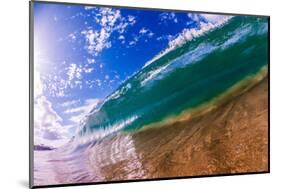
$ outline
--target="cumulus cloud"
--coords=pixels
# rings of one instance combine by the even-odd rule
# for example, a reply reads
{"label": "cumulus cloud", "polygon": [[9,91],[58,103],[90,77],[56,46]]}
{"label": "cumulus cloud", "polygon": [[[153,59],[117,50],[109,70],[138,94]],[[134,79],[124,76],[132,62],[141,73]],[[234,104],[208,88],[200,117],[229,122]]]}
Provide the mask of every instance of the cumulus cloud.
{"label": "cumulus cloud", "polygon": [[76,35],[73,33],[72,33],[67,36],[73,41],[77,40],[76,39]]}
{"label": "cumulus cloud", "polygon": [[139,30],[139,31],[137,35],[136,34],[132,37],[134,38],[130,40],[128,44],[130,45],[128,46],[133,46],[137,44],[137,42],[138,42],[142,39],[146,41],[147,41],[148,38],[150,38],[154,36],[154,34],[150,29],[143,27]]}
{"label": "cumulus cloud", "polygon": [[43,89],[42,85],[43,86],[40,73],[36,69],[35,72],[34,84],[35,82],[34,95],[34,142],[36,145],[41,144],[47,145],[48,146],[57,147],[63,144],[68,141],[68,134],[66,129],[61,125],[62,119],[53,108],[51,102],[44,96]]}
{"label": "cumulus cloud", "polygon": [[156,38],[157,41],[165,40],[169,41],[173,39],[175,36],[169,34],[167,35],[163,35]]}
{"label": "cumulus cloud", "polygon": [[122,35],[121,34],[118,38],[118,39],[123,40],[126,38]]}
{"label": "cumulus cloud", "polygon": [[87,6],[84,7],[86,11],[87,10],[95,9],[95,7]]}
{"label": "cumulus cloud", "polygon": [[78,66],[75,64],[70,64],[70,67],[69,65],[67,73],[69,81],[73,80],[74,78],[81,79],[82,76],[81,75],[82,70],[81,66],[82,65]]}
{"label": "cumulus cloud", "polygon": [[94,64],[95,63],[95,59],[91,58],[88,58],[87,60],[88,64]]}
{"label": "cumulus cloud", "polygon": [[83,68],[84,72],[86,73],[90,73],[95,69],[93,68]]}
{"label": "cumulus cloud", "polygon": [[136,45],[139,39],[140,38],[135,37],[132,41],[129,42],[130,47],[131,46]]}
{"label": "cumulus cloud", "polygon": [[120,35],[118,38],[121,42],[123,45],[126,41],[125,40],[125,36],[124,35]]}
{"label": "cumulus cloud", "polygon": [[56,144],[60,143],[62,144],[67,141],[68,137],[67,138],[68,134],[67,131],[61,124],[62,119],[54,110],[50,101],[49,102],[45,96],[40,96],[35,100],[34,109],[34,122],[35,144],[43,144],[49,146],[56,147],[58,147],[53,144],[56,143]]}
{"label": "cumulus cloud", "polygon": [[68,109],[63,112],[66,114],[72,114],[72,115],[69,120],[76,124],[79,124],[84,117],[94,108],[97,106],[100,101],[100,100],[95,98],[93,99],[89,99],[85,100],[84,104],[83,105]]}
{"label": "cumulus cloud", "polygon": [[112,33],[116,31],[120,33],[124,33],[126,30],[128,26],[136,24],[135,23],[135,17],[131,16],[123,17],[122,18],[120,10],[117,10],[109,8],[99,8],[97,13],[96,16],[96,21],[99,25],[101,29],[96,29],[94,30],[92,29],[84,30],[80,33],[85,36],[86,42],[86,48],[88,52],[94,56],[97,56],[104,49],[110,48],[112,45],[109,39]]}
{"label": "cumulus cloud", "polygon": [[194,13],[189,13],[187,14],[188,18],[190,18],[193,22],[200,23],[202,20],[202,16],[200,14]]}
{"label": "cumulus cloud", "polygon": [[171,21],[175,23],[178,23],[178,18],[177,18],[175,13],[173,12],[164,12],[166,13],[161,13],[159,16],[161,21],[165,23],[168,23],[166,22]]}
{"label": "cumulus cloud", "polygon": [[120,22],[118,23],[114,29],[116,31],[120,34],[122,34],[126,32],[129,26],[133,26],[136,22],[136,18],[134,16],[130,15],[126,16],[128,17],[122,17],[120,18]]}
{"label": "cumulus cloud", "polygon": [[60,107],[67,107],[78,104],[80,101],[81,100],[72,100],[70,101],[66,101],[60,105],[62,106]]}
{"label": "cumulus cloud", "polygon": [[147,29],[143,27],[142,29],[141,27],[141,31],[140,29],[139,33],[144,34],[148,32],[148,29]]}
{"label": "cumulus cloud", "polygon": [[90,30],[86,31],[82,31],[82,34],[84,34],[86,38],[87,43],[87,47],[86,47],[88,52],[96,56],[99,53],[105,48],[110,48],[111,46],[111,42],[108,41],[108,39],[110,35],[103,27],[100,31],[96,31]]}

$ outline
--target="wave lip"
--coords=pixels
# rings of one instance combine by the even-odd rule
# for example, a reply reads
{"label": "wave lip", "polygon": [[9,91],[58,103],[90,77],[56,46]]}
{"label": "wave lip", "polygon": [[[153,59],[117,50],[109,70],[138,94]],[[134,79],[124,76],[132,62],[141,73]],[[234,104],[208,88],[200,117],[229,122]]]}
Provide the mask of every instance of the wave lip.
{"label": "wave lip", "polygon": [[200,28],[198,29],[193,29],[195,28],[189,29],[187,28],[182,31],[174,40],[170,41],[167,48],[158,54],[153,58],[144,64],[143,68],[146,67],[157,60],[161,58],[168,53],[173,50],[179,47],[185,43],[192,40],[193,39],[201,36],[208,32],[217,28],[221,27],[229,21],[233,16],[224,16],[223,18],[214,22],[210,22],[206,23],[200,22]]}

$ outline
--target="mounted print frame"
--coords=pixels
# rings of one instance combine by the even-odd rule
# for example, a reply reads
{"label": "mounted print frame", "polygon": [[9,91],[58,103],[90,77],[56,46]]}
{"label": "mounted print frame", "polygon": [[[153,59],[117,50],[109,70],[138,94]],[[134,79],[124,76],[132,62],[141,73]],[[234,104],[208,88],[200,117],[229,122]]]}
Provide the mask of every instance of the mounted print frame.
{"label": "mounted print frame", "polygon": [[266,173],[270,172],[270,122],[269,91],[270,77],[270,16],[255,15],[147,8],[40,1],[30,1],[30,169],[30,188],[98,184],[218,176]]}

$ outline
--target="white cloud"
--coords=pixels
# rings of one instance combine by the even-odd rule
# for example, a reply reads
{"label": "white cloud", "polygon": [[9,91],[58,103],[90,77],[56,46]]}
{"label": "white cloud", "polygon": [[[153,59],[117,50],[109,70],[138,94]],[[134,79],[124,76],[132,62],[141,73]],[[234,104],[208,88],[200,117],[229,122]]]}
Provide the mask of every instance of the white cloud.
{"label": "white cloud", "polygon": [[36,93],[40,93],[39,94],[43,92],[43,90],[53,97],[65,97],[69,95],[68,91],[66,90],[78,88],[82,89],[85,83],[83,79],[83,75],[92,73],[95,69],[90,65],[95,63],[95,59],[87,59],[87,63],[83,64],[77,64],[71,63],[69,64],[65,63],[61,64],[66,68],[64,69],[60,69],[59,72],[54,71],[48,74],[45,73],[44,78],[42,78],[43,84],[39,85],[37,77],[38,79],[39,75],[35,72],[35,86],[37,88]]}
{"label": "white cloud", "polygon": [[66,111],[63,112],[67,114],[72,113],[82,113],[80,112],[88,113],[92,108],[96,106],[99,101],[99,99],[87,99],[82,106],[80,106],[66,110]]}
{"label": "white cloud", "polygon": [[161,41],[162,40],[166,40],[170,41],[171,40],[176,37],[173,37],[175,36],[168,34],[170,35],[163,35],[156,38],[156,40]]}
{"label": "white cloud", "polygon": [[77,68],[76,64],[71,64],[69,68],[68,69],[67,73],[69,80],[72,80],[75,76],[76,70],[76,66]]}
{"label": "white cloud", "polygon": [[98,86],[100,87],[102,84],[102,83],[100,79],[96,79],[95,82],[97,85]]}
{"label": "white cloud", "polygon": [[125,42],[125,36],[123,35],[121,35],[117,38],[122,42],[120,43],[125,44],[126,40]]}
{"label": "white cloud", "polygon": [[139,38],[144,37],[151,37],[155,34],[149,29],[144,27],[142,28],[141,28],[139,32],[141,35],[140,37],[139,35]]}
{"label": "white cloud", "polygon": [[175,23],[178,23],[178,18],[177,18],[175,13],[173,12],[164,12],[166,13],[162,13],[158,16],[160,16],[160,19],[161,21],[166,23],[167,21],[171,21]]}
{"label": "white cloud", "polygon": [[141,41],[139,40],[144,39],[146,42],[148,37],[149,38],[150,38],[154,36],[154,33],[149,29],[144,27],[140,29],[137,36],[136,34],[130,42],[129,40],[129,44],[128,42],[129,46],[131,46],[136,45],[138,41]]}
{"label": "white cloud", "polygon": [[90,73],[95,69],[93,68],[84,68],[84,72],[86,73]]}
{"label": "white cloud", "polygon": [[66,114],[77,114],[72,116],[71,116],[69,120],[77,124],[79,124],[82,119],[94,108],[95,108],[100,101],[99,99],[87,99],[82,106],[79,106],[74,108],[68,109],[65,111],[63,112]]}
{"label": "white cloud", "polygon": [[[65,97],[68,95],[67,90],[70,89],[77,88],[82,88],[83,82],[82,83],[83,74],[86,73],[91,73],[94,69],[87,66],[89,65],[78,65],[73,63],[69,64],[68,64],[64,62],[62,64],[64,67],[64,69],[60,69],[59,71],[53,70],[53,71],[49,73],[45,73],[43,78],[42,79],[42,84],[41,88],[51,96],[54,97]],[[38,85],[37,83],[37,87],[41,87]],[[39,89],[36,91],[40,91]]]}
{"label": "white cloud", "polygon": [[200,14],[194,13],[188,13],[187,16],[192,20],[195,22],[200,23],[202,20],[202,16],[201,18]]}
{"label": "white cloud", "polygon": [[86,11],[87,10],[95,9],[95,7],[87,6],[84,7]]}
{"label": "white cloud", "polygon": [[74,105],[75,105],[81,101],[79,100],[70,100],[72,101],[67,101],[61,104],[60,106],[63,107],[68,107]]}
{"label": "white cloud", "polygon": [[85,83],[90,89],[94,88],[95,86],[95,88],[103,86],[101,85],[103,84],[101,79],[97,79],[95,80],[86,80]]}
{"label": "white cloud", "polygon": [[34,86],[35,86],[34,90],[35,94],[34,103],[34,143],[38,145],[39,144],[43,144],[49,146],[56,147],[61,144],[65,143],[67,140],[67,133],[64,129],[61,124],[62,119],[52,107],[52,103],[49,101],[47,99],[43,94],[43,88],[42,79],[39,72],[35,69],[34,82]]}
{"label": "white cloud", "polygon": [[130,41],[129,44],[131,46],[136,44],[137,42],[137,40],[132,40],[134,41]]}
{"label": "white cloud", "polygon": [[144,34],[148,32],[148,29],[147,29],[143,27],[144,28],[140,28],[142,29],[138,32],[141,34]]}
{"label": "white cloud", "polygon": [[121,16],[120,21],[116,26],[114,29],[115,30],[120,34],[122,34],[126,32],[129,26],[133,26],[136,22],[136,18],[134,16],[130,15],[126,17],[122,17]]}
{"label": "white cloud", "polygon": [[91,58],[88,58],[87,60],[88,64],[94,64],[95,63],[95,59]]}
{"label": "white cloud", "polygon": [[66,90],[68,86],[71,85],[71,82],[69,81],[56,76],[56,75],[51,74],[46,78],[44,80],[44,88],[51,96],[56,97],[61,97],[65,96],[65,88]]}
{"label": "white cloud", "polygon": [[141,36],[136,36],[133,38],[134,39],[129,42],[129,46],[131,46],[136,45],[139,40]]}
{"label": "white cloud", "polygon": [[131,24],[135,24],[136,22],[136,18],[134,16],[130,15],[129,14],[128,19],[129,23]]}
{"label": "white cloud", "polygon": [[91,53],[96,56],[105,48],[110,48],[111,46],[111,42],[107,40],[110,36],[110,32],[109,34],[103,27],[99,32],[97,31],[90,30],[82,33],[85,34],[88,45],[87,48],[88,52]]}
{"label": "white cloud", "polygon": [[97,9],[100,10],[96,14],[96,22],[100,25],[100,29],[95,28],[94,30],[90,29],[84,30],[80,33],[85,36],[86,42],[86,48],[88,52],[94,56],[97,56],[104,49],[110,48],[112,45],[109,39],[112,33],[116,31],[120,33],[124,33],[126,30],[128,26],[136,24],[135,23],[135,17],[131,16],[123,17],[121,15],[120,10],[116,10],[109,8],[101,8]]}
{"label": "white cloud", "polygon": [[118,39],[123,40],[126,38],[122,35],[121,34],[118,38]]}
{"label": "white cloud", "polygon": [[96,20],[101,25],[101,29],[93,31],[92,29],[82,31],[82,34],[85,35],[87,44],[87,48],[88,52],[96,56],[99,53],[105,48],[110,48],[111,44],[109,40],[108,40],[110,36],[113,31],[114,26],[117,20],[121,18],[120,11],[118,10],[113,10],[109,8],[101,8],[100,11],[101,18]]}
{"label": "white cloud", "polygon": [[78,115],[72,116],[69,120],[73,122],[74,123],[80,124],[81,120],[85,117],[83,116],[86,116],[86,114],[84,115],[85,114],[80,114]]}
{"label": "white cloud", "polygon": [[71,81],[76,78],[79,79],[83,78],[82,77],[81,72],[82,72],[82,68],[81,64],[80,66],[78,66],[75,64],[70,64],[70,67],[69,65],[67,73],[68,76],[68,80]]}
{"label": "white cloud", "polygon": [[63,144],[68,141],[68,133],[66,129],[61,125],[62,119],[56,112],[52,107],[52,102],[48,101],[46,97],[43,95],[34,100],[34,142],[36,145],[43,144],[47,146],[56,147]]}
{"label": "white cloud", "polygon": [[154,33],[150,31],[148,34],[148,37],[150,37],[154,36]]}
{"label": "white cloud", "polygon": [[[90,65],[79,65],[72,63],[68,65],[67,66],[65,62],[63,65],[66,69],[60,69],[59,72],[54,71],[48,74],[45,73],[43,80],[42,78],[44,92],[47,92],[50,96],[55,97],[65,97],[69,95],[67,91],[67,90],[77,88],[83,89],[83,80],[82,82],[83,74],[85,73],[87,74],[92,72],[95,69],[88,66]],[[38,84],[36,85],[40,88]],[[36,91],[40,91],[39,89]]]}
{"label": "white cloud", "polygon": [[73,33],[72,33],[67,36],[73,41],[77,40],[76,39],[76,35]]}

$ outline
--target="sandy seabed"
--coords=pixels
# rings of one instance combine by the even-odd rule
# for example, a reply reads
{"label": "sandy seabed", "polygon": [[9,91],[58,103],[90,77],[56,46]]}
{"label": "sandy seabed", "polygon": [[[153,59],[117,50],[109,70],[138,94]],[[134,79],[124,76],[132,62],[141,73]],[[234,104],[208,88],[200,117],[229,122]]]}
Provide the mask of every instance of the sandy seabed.
{"label": "sandy seabed", "polygon": [[149,179],[171,177],[223,174],[255,172],[268,172],[268,166],[268,79],[265,78],[251,89],[219,107],[203,115],[189,120],[176,122],[165,126],[146,129],[135,133],[119,133],[118,135],[106,138],[89,146],[80,149],[70,156],[66,153],[58,150],[54,151],[35,151],[34,156],[34,182],[35,186],[42,185],[67,184],[89,182],[99,182],[138,179]]}

